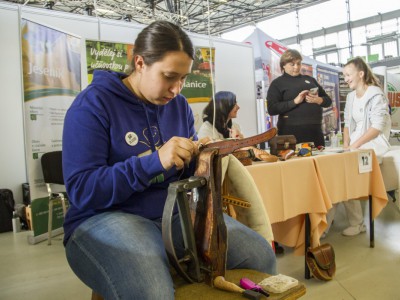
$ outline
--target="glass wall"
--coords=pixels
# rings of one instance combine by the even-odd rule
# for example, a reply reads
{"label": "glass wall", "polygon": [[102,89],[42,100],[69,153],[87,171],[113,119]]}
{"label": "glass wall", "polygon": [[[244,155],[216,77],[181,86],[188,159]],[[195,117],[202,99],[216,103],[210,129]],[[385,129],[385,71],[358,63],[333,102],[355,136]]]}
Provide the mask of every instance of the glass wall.
{"label": "glass wall", "polygon": [[[345,63],[353,56],[363,56],[369,62],[400,56],[400,15],[384,21],[382,15],[400,10],[400,1],[386,0],[371,1],[359,0],[348,0],[349,6],[346,5],[346,0],[330,0],[317,5],[313,5],[303,9],[283,15],[258,23],[258,27],[271,36],[279,40],[289,39],[294,40],[296,36],[306,34],[314,37],[300,40],[300,44],[292,44],[287,47],[298,49],[305,55],[324,62],[340,65]],[[352,28],[351,32],[352,42],[350,46],[348,30],[341,30],[335,33],[323,34],[330,27],[347,24],[348,12],[349,12]],[[354,28],[356,21],[371,17],[372,23],[367,25],[361,25]],[[230,39],[230,33],[226,33],[222,37]],[[245,37],[235,39],[238,41],[242,41]],[[321,35],[316,36],[320,31]]]}

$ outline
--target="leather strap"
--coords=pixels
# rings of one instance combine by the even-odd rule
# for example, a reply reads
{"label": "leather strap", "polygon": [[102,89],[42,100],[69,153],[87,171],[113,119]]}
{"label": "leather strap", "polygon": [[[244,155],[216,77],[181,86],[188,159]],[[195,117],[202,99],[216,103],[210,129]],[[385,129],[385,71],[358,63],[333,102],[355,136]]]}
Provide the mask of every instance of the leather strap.
{"label": "leather strap", "polygon": [[229,154],[238,149],[249,146],[253,146],[267,141],[274,137],[278,130],[274,127],[263,133],[253,136],[247,138],[221,141],[216,142],[207,144],[202,146],[202,148],[215,148],[219,149],[219,155]]}
{"label": "leather strap", "polygon": [[218,276],[224,276],[226,268],[227,242],[227,231],[223,216],[223,212],[221,194],[221,170],[221,156],[216,148],[209,148],[200,152],[195,173],[195,176],[207,178],[207,192],[203,200],[195,202],[191,199],[190,207],[194,213],[194,230],[198,252],[202,263],[202,267],[209,271],[205,275],[205,282],[213,287],[213,280]]}
{"label": "leather strap", "polygon": [[247,149],[249,150],[241,150],[233,152],[232,155],[236,157],[239,160],[247,158],[254,159],[255,157],[254,151],[251,149]]}

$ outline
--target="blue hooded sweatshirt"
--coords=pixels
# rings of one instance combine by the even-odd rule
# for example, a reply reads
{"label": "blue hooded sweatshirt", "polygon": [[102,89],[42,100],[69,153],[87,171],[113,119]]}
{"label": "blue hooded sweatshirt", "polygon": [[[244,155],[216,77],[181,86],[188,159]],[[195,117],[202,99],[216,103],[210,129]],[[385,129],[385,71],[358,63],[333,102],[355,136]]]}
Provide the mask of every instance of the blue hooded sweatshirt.
{"label": "blue hooded sweatshirt", "polygon": [[197,139],[195,134],[193,113],[185,98],[180,94],[164,106],[145,103],[136,97],[121,81],[128,75],[109,71],[95,71],[92,83],[78,95],[67,112],[65,119],[63,135],[63,174],[70,205],[64,221],[64,245],[77,226],[88,218],[106,211],[118,210],[142,216],[149,219],[161,218],[168,191],[168,183],[189,177],[194,172],[194,160],[189,168],[178,171],[174,168],[167,171],[163,168],[156,150],[174,136]]}

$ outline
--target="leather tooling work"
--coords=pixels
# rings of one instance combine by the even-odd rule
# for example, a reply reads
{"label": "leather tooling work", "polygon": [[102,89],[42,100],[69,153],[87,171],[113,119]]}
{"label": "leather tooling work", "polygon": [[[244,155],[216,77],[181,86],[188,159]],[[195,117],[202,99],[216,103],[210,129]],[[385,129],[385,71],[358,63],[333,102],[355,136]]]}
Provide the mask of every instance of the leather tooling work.
{"label": "leather tooling work", "polygon": [[[170,184],[162,220],[162,235],[170,263],[187,282],[200,282],[205,281],[209,286],[214,286],[216,277],[225,276],[227,247],[227,230],[224,222],[221,191],[222,187],[221,158],[226,155],[238,149],[268,141],[276,135],[276,127],[258,135],[238,140],[230,140],[212,143],[202,146],[197,161],[195,176]],[[178,206],[185,246],[184,258],[178,259],[173,245],[171,220],[174,213],[174,204]],[[191,192],[189,197],[187,192]]]}

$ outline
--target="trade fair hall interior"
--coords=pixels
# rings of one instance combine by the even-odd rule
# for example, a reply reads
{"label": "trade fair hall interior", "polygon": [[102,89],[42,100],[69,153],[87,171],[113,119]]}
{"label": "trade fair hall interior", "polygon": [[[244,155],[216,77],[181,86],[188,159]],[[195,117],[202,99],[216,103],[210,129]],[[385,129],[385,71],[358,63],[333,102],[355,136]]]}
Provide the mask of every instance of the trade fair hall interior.
{"label": "trade fair hall interior", "polygon": [[374,1],[352,0],[163,0],[112,0],[62,1],[0,0],[1,79],[3,96],[0,114],[0,263],[0,299],[60,300],[65,299],[306,299],[347,300],[398,299],[398,274],[400,260],[400,2],[389,0]]}

